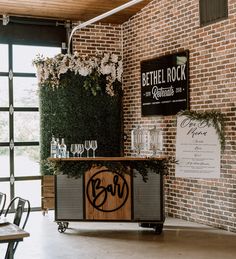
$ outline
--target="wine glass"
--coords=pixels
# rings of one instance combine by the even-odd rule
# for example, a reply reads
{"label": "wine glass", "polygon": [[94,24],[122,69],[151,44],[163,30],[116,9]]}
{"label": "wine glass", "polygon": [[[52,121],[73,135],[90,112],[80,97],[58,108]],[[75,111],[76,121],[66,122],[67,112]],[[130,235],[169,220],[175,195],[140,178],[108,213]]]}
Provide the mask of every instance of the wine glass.
{"label": "wine glass", "polygon": [[87,150],[87,157],[89,157],[89,149],[91,148],[90,143],[90,141],[89,140],[85,140],[84,148]]}
{"label": "wine glass", "polygon": [[80,144],[80,156],[81,158],[84,151],[84,144]]}
{"label": "wine glass", "polygon": [[80,144],[77,144],[77,151],[78,157],[80,157],[81,149],[81,148]]}
{"label": "wine glass", "polygon": [[70,150],[73,155],[74,158],[77,151],[77,147],[76,144],[71,144],[71,146]]}
{"label": "wine glass", "polygon": [[84,152],[84,145],[82,144],[78,144],[78,153],[79,157],[81,157],[83,152]]}
{"label": "wine glass", "polygon": [[90,142],[91,146],[91,147],[93,151],[93,156],[95,159],[95,151],[97,148],[97,140],[91,140],[91,144]]}
{"label": "wine glass", "polygon": [[76,149],[77,157],[80,157],[80,149],[79,144],[76,144]]}

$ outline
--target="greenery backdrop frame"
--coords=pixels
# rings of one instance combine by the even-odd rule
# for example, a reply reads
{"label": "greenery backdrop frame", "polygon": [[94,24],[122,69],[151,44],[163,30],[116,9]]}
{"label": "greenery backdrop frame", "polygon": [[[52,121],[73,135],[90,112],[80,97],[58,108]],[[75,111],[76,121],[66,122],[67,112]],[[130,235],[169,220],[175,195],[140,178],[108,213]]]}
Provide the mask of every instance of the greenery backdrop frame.
{"label": "greenery backdrop frame", "polygon": [[[94,65],[93,69],[87,68],[86,65],[90,66],[89,59],[80,59],[76,56],[72,57],[64,56],[60,55],[51,59],[45,59],[38,57],[34,62],[37,68],[40,79],[39,93],[40,99],[39,109],[40,113],[40,148],[41,174],[44,175],[52,174],[45,162],[50,155],[50,142],[53,134],[57,138],[64,138],[68,148],[73,143],[82,143],[86,140],[97,139],[99,148],[95,151],[97,156],[121,156],[123,154],[122,95],[123,94],[121,81],[115,76],[111,80],[111,75],[107,72],[114,72],[114,69],[118,69],[118,65],[119,59],[112,54],[96,60],[98,67]],[[82,70],[84,74],[75,71],[75,60],[79,59],[80,66],[84,66]],[[67,60],[73,61],[73,66],[68,65]],[[65,63],[60,63],[64,59]],[[89,74],[84,72],[89,70]],[[62,72],[62,66],[64,67]]]}

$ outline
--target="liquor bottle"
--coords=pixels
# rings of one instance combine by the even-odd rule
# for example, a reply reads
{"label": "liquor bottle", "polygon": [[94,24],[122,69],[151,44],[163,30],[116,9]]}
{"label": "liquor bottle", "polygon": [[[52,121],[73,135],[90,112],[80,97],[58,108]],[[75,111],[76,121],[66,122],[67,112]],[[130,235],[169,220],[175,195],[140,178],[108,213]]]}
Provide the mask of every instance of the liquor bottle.
{"label": "liquor bottle", "polygon": [[57,142],[55,140],[54,136],[52,136],[52,139],[50,143],[50,155],[52,158],[56,158],[57,154],[56,150],[57,146]]}
{"label": "liquor bottle", "polygon": [[64,141],[64,138],[62,138],[60,148],[60,152],[61,158],[66,158],[66,153],[67,149],[66,151],[66,145]]}
{"label": "liquor bottle", "polygon": [[56,140],[57,144],[56,149],[56,157],[59,158],[61,157],[60,150],[60,141],[58,137]]}

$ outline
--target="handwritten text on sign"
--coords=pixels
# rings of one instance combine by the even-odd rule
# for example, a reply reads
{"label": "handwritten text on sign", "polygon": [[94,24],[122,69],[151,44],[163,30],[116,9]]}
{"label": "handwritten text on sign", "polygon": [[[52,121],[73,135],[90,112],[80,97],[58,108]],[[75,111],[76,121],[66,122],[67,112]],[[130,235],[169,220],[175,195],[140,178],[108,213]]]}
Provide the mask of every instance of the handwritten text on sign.
{"label": "handwritten text on sign", "polygon": [[177,126],[176,149],[176,159],[178,162],[176,165],[176,177],[210,178],[220,178],[220,143],[215,128],[210,124],[204,121],[197,120],[193,120],[184,116],[179,116],[177,120]]}

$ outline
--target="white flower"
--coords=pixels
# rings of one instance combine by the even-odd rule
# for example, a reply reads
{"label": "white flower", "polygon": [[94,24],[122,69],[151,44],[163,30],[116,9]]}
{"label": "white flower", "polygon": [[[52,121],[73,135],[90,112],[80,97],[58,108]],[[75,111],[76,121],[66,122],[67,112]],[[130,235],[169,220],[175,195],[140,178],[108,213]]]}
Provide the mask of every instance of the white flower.
{"label": "white flower", "polygon": [[75,57],[79,57],[79,52],[77,51],[75,51],[74,54]]}
{"label": "white flower", "polygon": [[109,61],[109,57],[110,57],[109,53],[105,53],[103,58],[102,58],[101,62],[103,65]]}
{"label": "white flower", "polygon": [[78,71],[81,76],[86,76],[90,74],[90,70],[86,67],[80,67]]}
{"label": "white flower", "polygon": [[68,71],[69,67],[64,64],[62,64],[59,68],[58,75],[58,79],[62,73],[63,74],[64,74]]}
{"label": "white flower", "polygon": [[111,68],[111,76],[113,81],[117,80],[116,79],[116,69],[115,65],[112,65]]}
{"label": "white flower", "polygon": [[36,68],[37,76],[39,82],[41,83],[43,79],[43,64],[39,64]]}
{"label": "white flower", "polygon": [[118,61],[118,56],[114,54],[111,55],[111,60],[113,63],[117,63]]}
{"label": "white flower", "polygon": [[122,61],[120,61],[118,62],[117,73],[117,80],[120,82],[122,82],[123,66]]}
{"label": "white flower", "polygon": [[100,70],[101,74],[106,75],[111,73],[111,66],[107,65],[102,65],[101,63],[101,67]]}
{"label": "white flower", "polygon": [[48,79],[50,74],[48,66],[46,62],[45,62],[42,70],[43,72],[43,79],[46,80]]}
{"label": "white flower", "polygon": [[106,87],[106,91],[108,95],[113,96],[114,96],[114,92],[112,84],[107,84]]}
{"label": "white flower", "polygon": [[37,73],[38,81],[43,85],[46,81],[50,83],[53,87],[58,87],[60,82],[59,81],[61,74],[65,74],[69,71],[82,76],[88,76],[95,71],[99,75],[106,75],[106,80],[107,82],[106,87],[106,91],[110,96],[114,95],[113,83],[117,80],[121,83],[123,70],[122,66],[122,62],[116,54],[103,53],[102,55],[97,53],[97,55],[92,57],[86,56],[80,56],[78,52],[75,52],[73,55],[69,54],[59,54],[52,58],[45,58],[39,55],[33,60],[33,64],[37,67]]}

